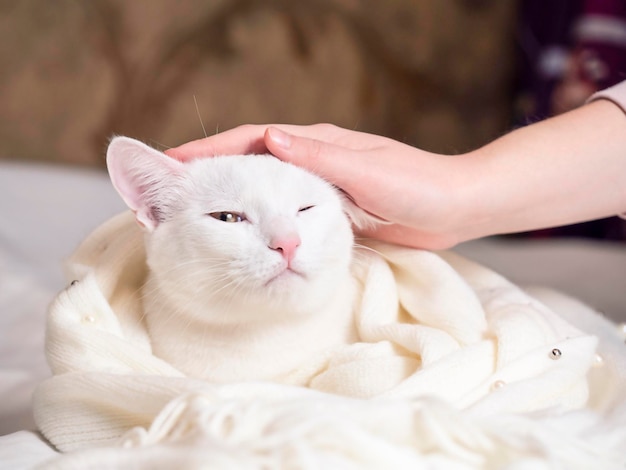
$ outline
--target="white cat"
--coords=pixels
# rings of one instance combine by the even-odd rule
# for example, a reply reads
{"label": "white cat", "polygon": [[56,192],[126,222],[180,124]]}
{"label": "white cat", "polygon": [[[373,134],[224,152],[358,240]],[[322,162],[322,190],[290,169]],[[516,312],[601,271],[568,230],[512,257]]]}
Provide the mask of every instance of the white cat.
{"label": "white cat", "polygon": [[212,157],[181,163],[142,143],[126,137],[116,137],[111,141],[107,154],[107,165],[113,184],[144,230],[149,275],[143,291],[145,317],[154,353],[189,375],[219,382],[246,380],[273,380],[303,385],[333,348],[356,341],[357,336],[353,316],[356,287],[351,271],[353,240],[350,220],[345,211],[345,198],[331,185],[306,171],[267,155]]}

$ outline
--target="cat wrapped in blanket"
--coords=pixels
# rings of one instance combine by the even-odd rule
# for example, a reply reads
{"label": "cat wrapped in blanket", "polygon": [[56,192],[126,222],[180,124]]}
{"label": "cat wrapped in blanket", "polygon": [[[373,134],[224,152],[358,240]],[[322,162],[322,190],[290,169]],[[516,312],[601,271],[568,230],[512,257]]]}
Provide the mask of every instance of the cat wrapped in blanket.
{"label": "cat wrapped in blanket", "polygon": [[217,382],[245,380],[271,380],[303,385],[335,348],[358,340],[353,314],[357,286],[351,271],[354,239],[351,227],[353,220],[363,223],[367,217],[333,186],[313,174],[268,155],[247,155],[201,158],[182,163],[132,138],[114,137],[107,150],[107,165],[112,183],[143,229],[149,273],[142,292],[144,317],[151,339],[153,353],[190,376]]}

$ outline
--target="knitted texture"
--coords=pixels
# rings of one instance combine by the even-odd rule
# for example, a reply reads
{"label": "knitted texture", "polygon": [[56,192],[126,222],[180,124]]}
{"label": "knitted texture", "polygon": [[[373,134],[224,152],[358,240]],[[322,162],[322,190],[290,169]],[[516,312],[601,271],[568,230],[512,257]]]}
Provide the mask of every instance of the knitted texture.
{"label": "knitted texture", "polygon": [[[34,399],[35,417],[41,431],[64,455],[49,464],[51,468],[85,468],[96,461],[100,468],[119,468],[132,461],[136,468],[166,468],[174,462],[185,468],[259,468],[421,468],[471,468],[525,461],[563,464],[567,468],[584,468],[585,463],[608,469],[623,463],[626,442],[625,409],[626,358],[617,329],[582,305],[566,303],[568,320],[497,274],[452,252],[434,253],[369,242],[357,251],[353,270],[361,288],[355,316],[361,341],[339,348],[303,370],[310,370],[307,388],[277,383],[212,384],[186,375],[151,353],[151,338],[144,325],[140,289],[146,274],[142,235],[130,213],[124,213],[101,226],[80,247],[69,262],[68,276],[78,281],[59,294],[50,308],[47,331],[47,354],[54,376],[40,385]],[[276,346],[275,356],[289,353]],[[587,334],[571,324],[584,324]],[[595,368],[600,352],[604,364]]]}

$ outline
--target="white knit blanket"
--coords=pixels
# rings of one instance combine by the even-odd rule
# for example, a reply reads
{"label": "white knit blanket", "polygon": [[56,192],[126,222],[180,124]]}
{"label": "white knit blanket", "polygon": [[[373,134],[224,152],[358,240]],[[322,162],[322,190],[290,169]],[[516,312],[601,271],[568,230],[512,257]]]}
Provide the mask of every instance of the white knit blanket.
{"label": "white knit blanket", "polygon": [[[557,296],[558,314],[496,273],[451,253],[433,253],[372,242],[358,252],[354,270],[362,288],[356,319],[362,341],[336,350],[317,370],[308,388],[272,383],[212,384],[188,377],[151,353],[150,339],[142,319],[140,289],[146,273],[142,236],[129,212],[111,219],[87,238],[70,260],[68,278],[75,281],[51,304],[47,329],[47,353],[54,376],[40,385],[34,398],[35,418],[42,433],[62,453],[45,468],[130,468],[250,468],[624,468],[626,457],[626,349],[616,327],[580,304]],[[276,356],[290,353],[276,348]]]}

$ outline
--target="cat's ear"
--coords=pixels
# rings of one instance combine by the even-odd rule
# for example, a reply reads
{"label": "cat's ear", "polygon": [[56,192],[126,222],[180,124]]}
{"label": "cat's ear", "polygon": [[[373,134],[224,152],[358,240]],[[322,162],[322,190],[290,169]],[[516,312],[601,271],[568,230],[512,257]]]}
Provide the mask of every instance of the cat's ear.
{"label": "cat's ear", "polygon": [[350,196],[344,192],[340,191],[341,194],[342,206],[344,212],[348,217],[354,226],[359,229],[369,229],[379,225],[387,225],[392,223],[366,211],[358,206]]}
{"label": "cat's ear", "polygon": [[113,185],[128,207],[135,213],[138,223],[149,231],[154,230],[163,219],[164,210],[168,204],[167,195],[172,193],[171,188],[181,176],[183,172],[183,164],[171,158],[151,147],[139,141],[126,137],[119,136],[113,138],[108,146],[106,159],[109,175]]}

